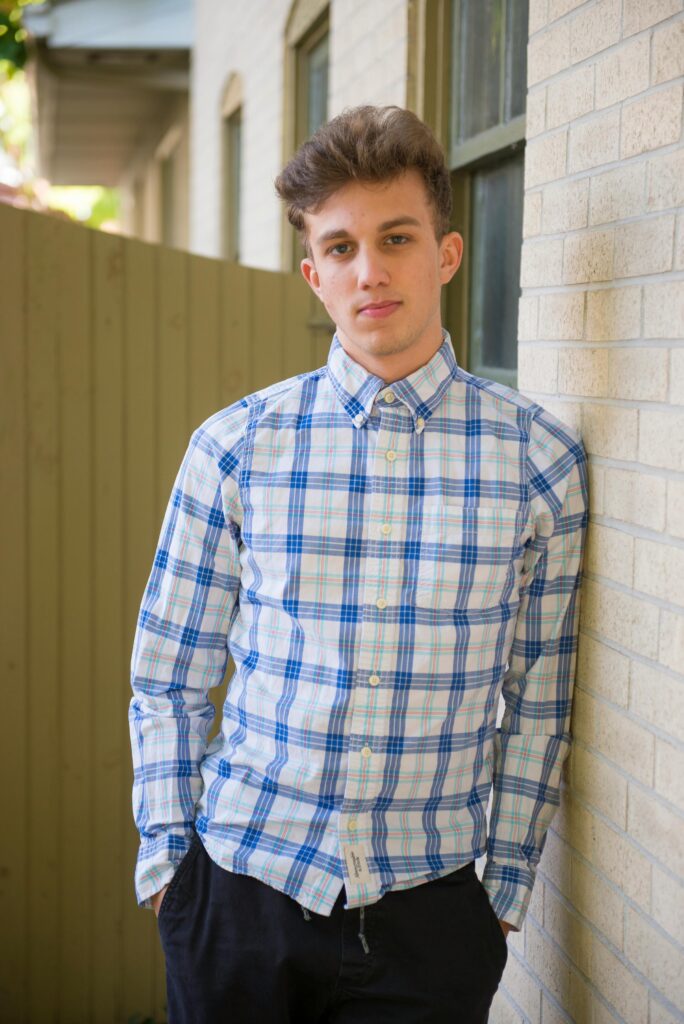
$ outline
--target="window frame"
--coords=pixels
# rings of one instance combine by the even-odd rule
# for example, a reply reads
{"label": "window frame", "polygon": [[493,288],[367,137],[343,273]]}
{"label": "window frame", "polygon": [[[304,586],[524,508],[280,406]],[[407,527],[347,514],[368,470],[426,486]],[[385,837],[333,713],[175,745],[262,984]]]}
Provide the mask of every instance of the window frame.
{"label": "window frame", "polygon": [[[451,146],[452,22],[452,0],[409,0],[409,38],[415,40],[409,54],[409,86],[406,104],[431,126],[446,153],[452,181],[452,228],[469,239],[471,235],[472,217],[471,198],[473,175],[486,166],[492,166],[512,156],[525,147],[526,131],[526,113],[518,115],[507,122],[485,130],[457,145]],[[458,364],[473,373],[470,346],[469,300],[472,272],[472,246],[466,245],[460,268],[448,287],[442,290],[442,321],[450,332]],[[517,388],[517,371],[500,368],[493,379]]]}

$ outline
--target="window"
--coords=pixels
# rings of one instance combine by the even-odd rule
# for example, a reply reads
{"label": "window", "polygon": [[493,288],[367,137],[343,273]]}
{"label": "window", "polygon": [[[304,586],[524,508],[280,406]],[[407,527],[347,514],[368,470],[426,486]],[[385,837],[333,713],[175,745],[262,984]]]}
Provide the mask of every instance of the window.
{"label": "window", "polygon": [[224,94],[222,108],[222,179],[223,237],[222,248],[224,259],[239,261],[240,257],[241,191],[242,171],[242,126],[243,122],[242,83],[239,75],[233,74],[229,79]]}
{"label": "window", "polygon": [[446,319],[453,333],[462,337],[459,355],[470,372],[516,387],[517,380],[517,327],[523,203],[523,153],[525,126],[526,64],[528,0],[450,0],[450,38],[448,128],[448,155],[453,174],[455,226],[465,236],[464,266],[453,281]]}
{"label": "window", "polygon": [[305,141],[322,124],[327,120],[328,94],[329,39],[327,12],[297,45],[297,57],[296,146]]}
{"label": "window", "polygon": [[240,107],[224,121],[224,242],[223,249],[225,258],[229,260],[240,261],[240,205],[242,146],[242,108]]}

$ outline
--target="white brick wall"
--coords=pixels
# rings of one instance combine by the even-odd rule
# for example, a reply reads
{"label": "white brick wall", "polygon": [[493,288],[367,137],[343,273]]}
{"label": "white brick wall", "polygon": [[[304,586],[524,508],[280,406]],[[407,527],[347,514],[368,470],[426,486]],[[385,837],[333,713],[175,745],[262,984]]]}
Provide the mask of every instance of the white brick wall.
{"label": "white brick wall", "polygon": [[[243,175],[241,261],[245,264],[279,270],[281,263],[281,211],[272,183],[282,166],[283,136],[284,31],[291,5],[290,0],[253,0],[248,4],[218,4],[205,0],[195,0],[196,27],[192,79],[190,203],[191,251],[210,256],[221,256],[221,98],[230,73],[239,72],[243,79]],[[407,0],[332,0],[330,7],[330,55],[329,112],[332,117],[346,106],[368,103],[405,105],[406,93],[407,45]]]}
{"label": "white brick wall", "polygon": [[528,126],[519,336],[519,388],[581,431],[590,459],[591,519],[587,541],[572,751],[566,769],[562,804],[551,828],[539,871],[537,901],[520,935],[509,938],[512,954],[490,1020],[534,1024],[553,1022],[667,1024],[684,1019],[682,879],[684,875],[684,352],[684,148],[682,144],[682,75],[684,71],[684,11],[682,0],[530,0]]}

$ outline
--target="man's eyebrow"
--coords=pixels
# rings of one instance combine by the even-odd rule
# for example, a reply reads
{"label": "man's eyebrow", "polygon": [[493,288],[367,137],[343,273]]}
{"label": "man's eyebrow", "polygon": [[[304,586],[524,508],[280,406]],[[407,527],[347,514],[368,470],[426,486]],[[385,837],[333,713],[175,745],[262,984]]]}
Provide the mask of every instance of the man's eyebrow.
{"label": "man's eyebrow", "polygon": [[[386,221],[379,225],[377,229],[379,233],[401,226],[407,225],[421,227],[421,221],[409,215],[405,215]],[[349,237],[349,232],[343,228],[335,228],[324,233],[317,238],[317,244],[321,245],[329,241],[336,239]]]}

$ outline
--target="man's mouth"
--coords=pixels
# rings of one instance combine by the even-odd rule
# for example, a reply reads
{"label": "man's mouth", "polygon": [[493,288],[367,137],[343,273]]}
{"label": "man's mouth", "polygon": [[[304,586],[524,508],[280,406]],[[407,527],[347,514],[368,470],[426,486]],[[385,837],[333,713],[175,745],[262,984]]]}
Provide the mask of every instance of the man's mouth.
{"label": "man's mouth", "polygon": [[370,303],[360,309],[359,314],[365,317],[376,318],[383,318],[389,316],[402,304],[398,301],[384,301],[377,303]]}

